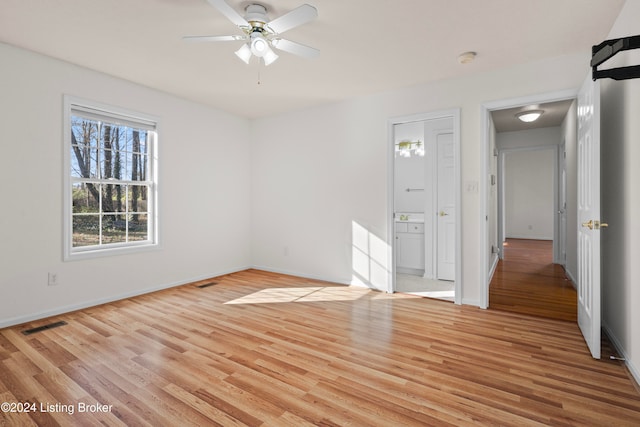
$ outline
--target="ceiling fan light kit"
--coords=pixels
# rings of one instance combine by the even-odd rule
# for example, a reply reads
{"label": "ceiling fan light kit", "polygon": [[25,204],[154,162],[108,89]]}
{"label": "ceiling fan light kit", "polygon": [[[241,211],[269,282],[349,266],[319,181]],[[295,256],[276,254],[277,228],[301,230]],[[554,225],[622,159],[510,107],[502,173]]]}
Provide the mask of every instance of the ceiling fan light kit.
{"label": "ceiling fan light kit", "polygon": [[246,42],[234,53],[245,63],[249,65],[252,55],[262,60],[267,67],[279,58],[272,48],[310,59],[319,56],[319,50],[280,37],[281,33],[313,20],[317,17],[317,11],[315,7],[305,4],[273,20],[268,20],[266,7],[260,4],[251,4],[246,7],[244,18],[223,0],[206,0],[238,27],[245,34],[226,36],[186,36],[182,39],[189,41],[242,41]]}
{"label": "ceiling fan light kit", "polygon": [[247,64],[249,64],[252,54],[251,48],[246,44],[243,44],[240,49],[238,49],[235,53],[241,60]]}

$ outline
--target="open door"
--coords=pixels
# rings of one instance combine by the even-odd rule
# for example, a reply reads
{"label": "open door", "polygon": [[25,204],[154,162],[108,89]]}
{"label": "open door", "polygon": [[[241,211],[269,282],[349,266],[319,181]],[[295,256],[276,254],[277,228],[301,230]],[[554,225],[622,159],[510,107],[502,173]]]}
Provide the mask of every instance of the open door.
{"label": "open door", "polygon": [[578,95],[578,201],[578,245],[577,249],[578,263],[577,285],[578,301],[578,323],[584,337],[593,357],[597,359],[601,358],[601,294],[600,245],[600,228],[607,225],[600,223],[600,82],[594,82],[588,76]]}
{"label": "open door", "polygon": [[437,149],[437,251],[436,278],[440,280],[455,281],[455,260],[456,222],[455,179],[455,152],[452,131],[437,132],[435,136]]}

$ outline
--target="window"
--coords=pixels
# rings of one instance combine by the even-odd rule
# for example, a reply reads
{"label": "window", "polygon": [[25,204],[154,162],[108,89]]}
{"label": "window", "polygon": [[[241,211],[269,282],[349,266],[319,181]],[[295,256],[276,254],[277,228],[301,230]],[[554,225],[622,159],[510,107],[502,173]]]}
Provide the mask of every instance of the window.
{"label": "window", "polygon": [[71,259],[140,250],[157,245],[157,169],[156,164],[157,120],[140,114],[71,98],[65,96],[65,259]]}

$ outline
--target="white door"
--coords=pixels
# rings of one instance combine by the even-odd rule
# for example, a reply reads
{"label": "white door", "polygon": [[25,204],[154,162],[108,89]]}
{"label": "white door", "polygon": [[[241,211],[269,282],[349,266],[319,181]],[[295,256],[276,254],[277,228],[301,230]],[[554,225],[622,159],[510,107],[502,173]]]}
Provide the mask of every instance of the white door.
{"label": "white door", "polygon": [[456,220],[455,191],[454,187],[455,177],[455,152],[452,132],[436,133],[437,159],[437,257],[436,277],[440,280],[455,280],[455,244]]}
{"label": "white door", "polygon": [[566,147],[563,141],[559,151],[559,174],[560,176],[558,206],[558,224],[559,228],[558,235],[559,239],[558,244],[553,246],[557,248],[556,255],[554,262],[561,265],[566,266],[566,247],[567,225],[567,217],[566,208],[567,204],[566,189],[567,184],[566,173]]}
{"label": "white door", "polygon": [[601,343],[600,258],[600,88],[599,82],[593,82],[588,76],[578,95],[578,246],[577,250],[578,262],[577,286],[578,290],[578,323],[584,337],[593,357],[599,360]]}

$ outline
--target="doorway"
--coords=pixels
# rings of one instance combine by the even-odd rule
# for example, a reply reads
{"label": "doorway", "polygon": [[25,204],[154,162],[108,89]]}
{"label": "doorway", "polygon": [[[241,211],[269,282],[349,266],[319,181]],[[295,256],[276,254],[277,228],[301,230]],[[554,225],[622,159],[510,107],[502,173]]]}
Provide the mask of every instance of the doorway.
{"label": "doorway", "polygon": [[[576,244],[566,232],[575,228],[575,220],[571,214],[576,208],[575,203],[570,203],[567,198],[575,200],[577,192],[575,185],[576,109],[575,104],[576,92],[567,91],[557,93],[522,99],[492,103],[483,105],[485,136],[483,140],[486,157],[484,168],[489,178],[482,190],[486,224],[484,238],[486,251],[483,268],[487,278],[481,293],[481,307],[489,308],[489,284],[505,251],[504,242],[510,237],[547,241],[553,245],[553,262],[564,266],[574,283]],[[523,123],[516,118],[517,112],[529,109],[544,111],[537,122]],[[518,183],[508,177],[510,163],[521,179],[528,180],[527,188],[512,188]],[[507,209],[515,197],[532,203],[519,209]],[[535,202],[535,197],[541,197],[542,187],[547,188],[544,200]],[[536,179],[532,174],[544,167],[545,172]],[[536,208],[543,209],[544,213],[536,212]],[[506,228],[511,220],[511,229]]]}
{"label": "doorway", "polygon": [[[498,148],[498,244],[500,260],[504,258],[504,241],[510,238],[549,241],[552,246],[552,253],[558,252],[558,247],[563,246],[556,217],[559,212],[560,195],[565,192],[561,189],[562,183],[558,178],[562,174],[559,170],[558,158],[557,154],[561,137],[561,130],[559,126],[532,130],[497,133]],[[514,140],[524,139],[530,145],[523,147],[511,147]]]}
{"label": "doorway", "polygon": [[393,243],[390,292],[403,292],[461,303],[460,256],[460,225],[458,209],[460,202],[459,133],[459,110],[447,112],[410,116],[393,119],[389,122],[390,157],[389,188],[389,235]]}

